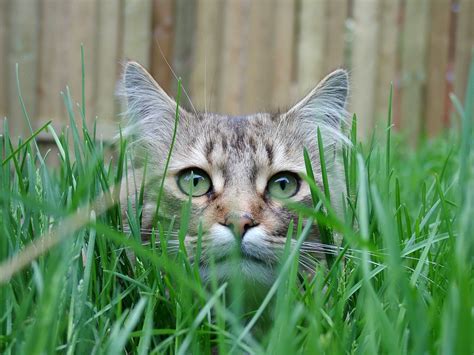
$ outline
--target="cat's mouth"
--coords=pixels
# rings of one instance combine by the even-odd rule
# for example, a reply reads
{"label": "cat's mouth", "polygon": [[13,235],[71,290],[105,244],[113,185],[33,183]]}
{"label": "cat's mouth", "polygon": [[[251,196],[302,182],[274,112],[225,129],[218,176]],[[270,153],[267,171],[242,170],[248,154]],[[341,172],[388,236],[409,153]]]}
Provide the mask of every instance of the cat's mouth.
{"label": "cat's mouth", "polygon": [[231,261],[238,262],[250,262],[262,265],[263,266],[271,267],[273,263],[270,262],[270,260],[265,260],[261,258],[256,256],[252,253],[247,250],[242,245],[239,250],[234,251],[234,253],[229,254],[220,256],[214,259],[217,264],[222,263],[226,263]]}

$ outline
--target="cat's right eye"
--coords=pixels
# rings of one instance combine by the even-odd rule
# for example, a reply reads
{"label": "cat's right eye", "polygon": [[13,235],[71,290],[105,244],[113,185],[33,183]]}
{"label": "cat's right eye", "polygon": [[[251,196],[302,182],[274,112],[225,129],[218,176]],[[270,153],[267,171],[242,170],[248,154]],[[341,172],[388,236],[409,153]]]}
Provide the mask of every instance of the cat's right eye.
{"label": "cat's right eye", "polygon": [[190,196],[197,197],[202,196],[209,192],[212,187],[212,183],[210,178],[208,174],[201,169],[195,168],[190,168],[184,170],[180,172],[178,176],[177,181],[178,186],[183,193]]}
{"label": "cat's right eye", "polygon": [[298,192],[299,186],[299,179],[297,175],[291,172],[281,172],[271,177],[269,181],[268,180],[267,190],[270,195],[271,196],[277,199],[285,199],[289,198],[293,196]]}

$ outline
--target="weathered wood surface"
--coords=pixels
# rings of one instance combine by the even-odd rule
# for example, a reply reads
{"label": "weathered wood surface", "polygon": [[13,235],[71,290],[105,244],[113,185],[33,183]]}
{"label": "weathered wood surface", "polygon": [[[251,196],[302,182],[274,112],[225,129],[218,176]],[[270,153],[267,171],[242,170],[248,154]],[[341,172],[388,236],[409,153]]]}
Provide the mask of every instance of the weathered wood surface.
{"label": "weathered wood surface", "polygon": [[451,0],[438,0],[432,2],[431,6],[429,38],[426,99],[424,103],[426,108],[425,112],[426,129],[427,133],[431,136],[438,134],[442,131],[444,124],[444,120],[447,113],[447,108],[446,108],[448,96],[446,79],[448,74],[449,46],[449,35],[451,15]]}
{"label": "weathered wood surface", "polygon": [[283,109],[290,105],[296,99],[292,88],[294,77],[294,49],[295,27],[295,19],[296,3],[292,0],[276,0],[274,14],[274,18],[273,58],[272,63],[273,67],[270,75],[273,79],[272,87],[273,87],[271,106],[275,109]]}
{"label": "weathered wood surface", "polygon": [[7,53],[6,42],[8,29],[7,24],[7,5],[6,1],[0,1],[0,118],[2,122],[0,125],[0,133],[3,129],[3,119],[7,113],[7,99],[6,95],[7,87],[7,69],[6,65],[7,57],[6,59]]}
{"label": "weathered wood surface", "polygon": [[243,109],[242,105],[243,87],[242,73],[243,71],[243,58],[246,45],[246,34],[244,24],[249,14],[249,0],[245,0],[241,2],[233,1],[225,2],[223,21],[226,25],[222,28],[223,34],[223,42],[222,46],[219,87],[219,93],[217,111],[224,112],[231,114],[237,114],[242,113]]}
{"label": "weathered wood surface", "polygon": [[[66,123],[66,112],[60,92],[64,90],[69,81],[67,75],[69,64],[69,50],[68,46],[69,38],[68,34],[70,9],[71,3],[59,0],[46,0],[41,2],[40,15],[40,38],[39,42],[38,77],[38,110],[36,119],[37,127],[47,121],[52,120],[58,128]],[[73,75],[77,76],[78,72]]]}
{"label": "weathered wood surface", "polygon": [[428,25],[430,6],[430,0],[420,0],[416,1],[407,1],[405,10],[406,15],[403,33],[401,66],[402,64],[401,93],[401,122],[406,131],[410,141],[415,144],[422,133],[425,108],[422,104],[426,87],[427,71],[426,63],[427,61]]}
{"label": "weathered wood surface", "polygon": [[299,20],[298,57],[298,89],[299,95],[303,95],[315,85],[315,82],[324,76],[325,51],[326,43],[326,20],[327,0],[314,1],[312,0],[302,0],[300,5]]}
{"label": "weathered wood surface", "polygon": [[246,40],[247,46],[247,54],[244,61],[244,69],[241,75],[244,75],[246,87],[243,93],[243,105],[244,109],[242,113],[249,113],[271,108],[269,106],[271,102],[272,95],[273,45],[274,26],[273,18],[274,2],[270,0],[262,0],[260,1],[251,1],[247,26],[248,26],[248,35]]}
{"label": "weathered wood surface", "polygon": [[19,63],[22,92],[35,128],[51,119],[58,128],[68,122],[61,93],[68,86],[73,97],[75,111],[79,119],[79,108],[82,104],[82,87],[80,45],[84,44],[86,73],[85,82],[86,117],[90,125],[98,116],[98,135],[108,139],[114,135],[121,110],[114,96],[123,62],[129,59],[137,60],[150,70],[161,86],[172,96],[176,93],[176,79],[172,71],[180,78],[194,105],[187,102],[184,94],[182,103],[188,108],[237,114],[266,110],[284,109],[303,95],[331,70],[340,67],[348,67],[352,80],[352,86],[349,109],[358,113],[360,137],[369,137],[375,125],[385,126],[390,81],[394,83],[394,121],[397,127],[409,131],[410,140],[415,143],[421,134],[438,134],[449,125],[451,105],[447,97],[450,89],[463,101],[474,35],[474,0],[258,0],[80,0],[0,0],[0,118],[6,115],[15,134],[27,133],[16,93],[15,64]]}
{"label": "weathered wood surface", "polygon": [[196,33],[194,40],[194,46],[195,50],[191,76],[190,91],[191,98],[194,105],[199,111],[214,111],[217,100],[217,82],[219,71],[219,65],[220,49],[222,38],[222,30],[223,2],[219,0],[197,0],[197,16]]}
{"label": "weathered wood surface", "polygon": [[362,138],[369,138],[374,124],[374,117],[373,112],[375,105],[375,90],[378,59],[378,43],[377,38],[379,30],[378,10],[379,2],[375,0],[366,0],[364,1],[357,1],[354,5],[354,29],[352,67],[352,110],[357,113],[358,121],[358,132]]}
{"label": "weathered wood surface", "polygon": [[457,28],[456,34],[454,72],[455,76],[454,81],[454,92],[461,101],[464,101],[465,97],[465,93],[467,86],[467,80],[470,60],[474,46],[474,1],[470,0],[460,0],[459,3]]}
{"label": "weathered wood surface", "polygon": [[174,80],[172,73],[168,65],[173,63],[174,22],[174,0],[153,0],[153,7],[152,41],[151,46],[151,73],[157,80],[161,86],[166,92],[171,93],[171,85]]}
{"label": "weathered wood surface", "polygon": [[151,34],[151,22],[153,17],[152,12],[152,4],[151,0],[127,0],[122,2],[122,24],[123,42],[122,46],[123,50],[122,55],[123,59],[131,59],[139,62],[148,69],[150,60]]}
{"label": "weathered wood surface", "polygon": [[[175,3],[176,8],[175,23],[174,53],[172,65],[177,77],[172,83],[172,94],[177,93],[177,78],[181,78],[181,86],[187,94],[190,89],[192,68],[194,58],[195,44],[195,36],[196,14],[196,0],[176,0]],[[193,105],[188,99],[192,98],[185,94],[182,98],[181,104],[188,109],[192,109]]]}
{"label": "weathered wood surface", "polygon": [[328,2],[326,11],[327,15],[327,27],[325,31],[327,40],[325,54],[324,72],[328,72],[343,66],[345,61],[344,56],[346,40],[345,38],[346,30],[346,21],[348,14],[348,10],[349,0],[330,0]]}
{"label": "weathered wood surface", "polygon": [[0,117],[1,121],[0,126],[0,132],[4,131],[3,130],[3,122],[4,118],[7,114],[7,90],[8,86],[7,81],[7,76],[8,70],[6,65],[7,61],[6,53],[7,53],[6,43],[8,30],[7,23],[7,1],[0,1]]}
{"label": "weathered wood surface", "polygon": [[38,19],[39,9],[39,0],[18,0],[16,1],[9,1],[7,11],[11,13],[17,13],[17,16],[7,16],[8,36],[6,39],[6,72],[7,70],[5,97],[7,104],[7,116],[10,117],[9,124],[10,128],[15,136],[27,131],[26,119],[23,114],[19,99],[16,75],[16,67],[18,64],[21,91],[28,113],[31,117],[35,117],[37,110],[37,98],[36,94],[37,76],[37,69],[36,65],[38,58],[38,31],[39,23]]}
{"label": "weathered wood surface", "polygon": [[[398,26],[397,22],[399,13],[399,7],[397,1],[391,0],[382,0],[379,9],[380,24],[378,36],[377,69],[377,75],[375,89],[375,98],[374,121],[380,124],[386,120],[388,110],[389,92],[391,82],[394,85],[395,97],[399,96],[398,95],[396,78],[397,74],[397,67],[399,36]],[[392,105],[392,109],[396,110],[396,105]]]}
{"label": "weathered wood surface", "polygon": [[92,79],[94,83],[93,89],[94,97],[96,98],[94,115],[98,117],[97,121],[99,134],[108,138],[112,137],[114,124],[116,119],[117,108],[115,98],[116,84],[116,79],[120,73],[121,65],[118,53],[119,48],[119,3],[115,1],[99,1],[97,5],[98,6],[96,22],[97,26],[97,42],[95,46],[96,65],[93,65],[89,59],[87,52],[86,55],[86,60],[92,68],[94,75]]}

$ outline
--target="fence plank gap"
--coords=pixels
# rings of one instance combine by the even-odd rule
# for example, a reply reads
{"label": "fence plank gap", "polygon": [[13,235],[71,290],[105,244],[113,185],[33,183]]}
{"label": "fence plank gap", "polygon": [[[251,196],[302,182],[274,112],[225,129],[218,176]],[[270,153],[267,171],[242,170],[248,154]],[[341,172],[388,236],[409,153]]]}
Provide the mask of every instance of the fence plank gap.
{"label": "fence plank gap", "polygon": [[470,0],[460,0],[459,4],[458,21],[456,31],[455,54],[455,65],[454,63],[455,70],[454,74],[455,78],[454,85],[454,93],[463,103],[465,98],[465,93],[467,86],[467,82],[471,52],[474,47],[474,1]]}
{"label": "fence plank gap", "polygon": [[451,0],[438,0],[432,2],[431,9],[429,39],[428,60],[427,91],[425,104],[426,110],[426,130],[429,136],[433,136],[440,133],[443,127],[444,117],[446,113],[447,83],[446,79],[448,67],[449,45],[450,12]]}
{"label": "fence plank gap", "polygon": [[175,15],[174,8],[174,0],[153,0],[153,24],[152,33],[151,56],[151,72],[153,76],[164,90],[171,95],[172,85],[175,80],[167,62],[172,65],[173,61],[174,27],[174,19]]}
{"label": "fence plank gap", "polygon": [[427,54],[428,32],[430,4],[429,0],[419,0],[417,1],[407,1],[405,10],[406,15],[403,32],[402,50],[401,107],[401,123],[402,129],[405,129],[409,139],[412,144],[416,144],[423,130],[424,108],[422,104],[425,93],[427,72],[426,70]]}
{"label": "fence plank gap", "polygon": [[[175,70],[177,76],[181,78],[181,82],[184,89],[188,91],[190,86],[192,67],[194,56],[194,46],[196,19],[196,0],[176,0],[176,17],[174,47],[173,70]],[[187,97],[183,95],[182,105],[190,110],[193,104],[188,101]],[[175,94],[177,90],[177,81],[173,80],[172,90]]]}
{"label": "fence plank gap", "polygon": [[375,89],[377,68],[378,62],[377,58],[378,50],[378,44],[377,39],[379,28],[378,10],[379,2],[372,0],[358,0],[354,2],[354,26],[353,43],[352,76],[353,87],[352,94],[352,107],[358,118],[358,132],[361,138],[367,138],[370,136],[374,122]]}

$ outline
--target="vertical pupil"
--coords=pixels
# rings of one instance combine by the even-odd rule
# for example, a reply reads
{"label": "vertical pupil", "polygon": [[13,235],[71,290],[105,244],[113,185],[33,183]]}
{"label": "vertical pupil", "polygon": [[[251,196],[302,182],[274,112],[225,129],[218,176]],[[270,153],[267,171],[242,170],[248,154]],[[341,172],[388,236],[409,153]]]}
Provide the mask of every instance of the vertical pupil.
{"label": "vertical pupil", "polygon": [[280,187],[283,191],[284,190],[286,189],[287,181],[286,179],[281,179],[279,183],[280,183]]}
{"label": "vertical pupil", "polygon": [[198,184],[200,179],[199,177],[193,177],[193,185],[195,188]]}

